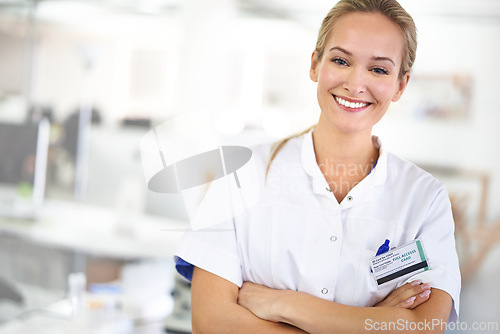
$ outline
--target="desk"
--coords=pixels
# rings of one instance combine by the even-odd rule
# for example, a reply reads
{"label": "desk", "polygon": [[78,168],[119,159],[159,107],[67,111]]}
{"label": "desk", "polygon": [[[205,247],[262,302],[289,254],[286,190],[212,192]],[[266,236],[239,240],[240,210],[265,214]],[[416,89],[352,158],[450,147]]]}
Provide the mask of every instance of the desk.
{"label": "desk", "polygon": [[19,237],[28,241],[92,255],[124,259],[133,259],[139,257],[169,257],[173,255],[176,245],[188,223],[184,221],[173,219],[130,212],[122,213],[106,208],[70,202],[48,201],[45,206],[38,221],[29,221],[17,219],[0,218],[0,235],[7,234]]}
{"label": "desk", "polygon": [[48,291],[39,287],[22,284],[18,284],[19,291],[27,297],[25,303],[28,309],[36,311],[32,312],[25,312],[20,317],[21,311],[18,307],[17,312],[13,313],[13,306],[0,302],[0,314],[3,315],[7,310],[13,317],[18,316],[4,323],[0,322],[0,334],[28,334],[32,333],[41,334],[112,334],[116,333],[125,334],[161,334],[170,333],[164,329],[164,319],[158,319],[146,322],[140,322],[136,323],[122,310],[118,310],[112,313],[93,311],[76,318],[71,318],[71,306],[68,299],[65,299],[65,292],[61,291]]}
{"label": "desk", "polygon": [[[45,280],[48,288],[66,289],[65,281],[68,272],[93,270],[88,264],[93,261],[100,268],[108,268],[115,273],[120,263],[147,258],[171,259],[178,241],[188,223],[184,221],[130,212],[116,212],[111,209],[70,202],[62,202],[48,201],[38,221],[30,221],[0,218],[0,268],[3,276],[14,281],[40,276],[40,280]],[[47,271],[54,272],[67,270],[65,274],[50,279],[41,277],[48,275]],[[110,280],[114,278],[111,273],[101,278]],[[36,281],[29,280],[25,283],[40,284]],[[89,271],[89,283],[93,281]],[[14,261],[12,255],[18,256]],[[42,263],[50,260],[46,265]]]}
{"label": "desk", "polygon": [[[125,314],[119,312],[113,313],[106,313],[90,312],[77,317],[71,317],[71,307],[68,300],[64,299],[53,303],[41,310],[34,312],[27,313],[20,317],[9,321],[0,325],[0,334],[25,334],[29,333],[44,334],[68,334],[66,333],[78,334],[165,334],[163,321],[154,321],[141,324],[137,324]],[[28,289],[33,293],[36,288],[32,288]]]}
{"label": "desk", "polygon": [[[12,281],[35,285],[47,290],[67,291],[66,279],[69,272],[82,271],[87,273],[89,283],[95,283],[89,274],[96,259],[104,259],[124,263],[146,259],[172,259],[175,248],[188,223],[184,221],[130,212],[116,212],[111,209],[70,202],[48,201],[38,221],[31,221],[0,218],[0,271],[4,277]],[[9,331],[3,325],[1,333],[18,333],[15,328],[25,328],[33,324],[60,321],[33,314],[28,321],[19,322],[15,321],[8,323]],[[153,324],[138,329],[134,328],[134,333],[160,333],[164,330],[154,332],[155,325]],[[162,329],[164,325],[159,323],[156,329]],[[73,326],[70,322],[64,326]],[[53,325],[47,324],[48,328]]]}

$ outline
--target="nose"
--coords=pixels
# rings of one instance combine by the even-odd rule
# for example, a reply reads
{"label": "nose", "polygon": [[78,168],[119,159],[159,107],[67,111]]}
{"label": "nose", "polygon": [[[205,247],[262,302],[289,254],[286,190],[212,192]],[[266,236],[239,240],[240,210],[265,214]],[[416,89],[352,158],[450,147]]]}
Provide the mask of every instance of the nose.
{"label": "nose", "polygon": [[366,79],[364,71],[359,68],[351,68],[348,72],[345,78],[343,85],[344,89],[350,93],[353,96],[357,95],[366,91]]}

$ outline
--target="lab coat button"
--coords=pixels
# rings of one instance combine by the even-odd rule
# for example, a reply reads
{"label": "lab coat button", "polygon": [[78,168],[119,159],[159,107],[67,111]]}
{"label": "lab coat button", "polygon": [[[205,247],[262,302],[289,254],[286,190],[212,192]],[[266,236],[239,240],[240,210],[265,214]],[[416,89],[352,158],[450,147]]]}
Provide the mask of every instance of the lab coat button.
{"label": "lab coat button", "polygon": [[331,236],[330,239],[330,241],[335,242],[337,239],[337,237],[335,236]]}
{"label": "lab coat button", "polygon": [[353,197],[352,196],[348,196],[347,199],[348,201],[352,201],[353,199]]}
{"label": "lab coat button", "polygon": [[327,294],[328,293],[328,289],[324,288],[321,290],[322,295],[323,294]]}

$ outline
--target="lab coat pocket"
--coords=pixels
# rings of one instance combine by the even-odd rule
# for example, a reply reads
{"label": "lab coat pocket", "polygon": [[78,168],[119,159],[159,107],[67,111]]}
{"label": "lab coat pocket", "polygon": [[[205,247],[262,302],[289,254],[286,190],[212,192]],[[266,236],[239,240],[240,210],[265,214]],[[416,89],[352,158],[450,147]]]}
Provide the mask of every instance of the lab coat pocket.
{"label": "lab coat pocket", "polygon": [[397,225],[396,222],[385,222],[374,220],[370,220],[366,228],[365,243],[367,250],[371,250],[375,252],[373,256],[375,255],[380,246],[384,244],[385,240],[389,240],[389,247],[392,248],[396,244],[394,239]]}
{"label": "lab coat pocket", "polygon": [[395,246],[395,236],[397,224],[393,222],[370,220],[365,223],[364,248],[359,267],[358,278],[356,284],[354,295],[354,300],[357,306],[372,306],[385,298],[395,287],[397,283],[389,285],[379,288],[376,283],[370,267],[370,259],[375,256],[380,246],[384,244],[385,240],[389,240],[389,248]]}
{"label": "lab coat pocket", "polygon": [[395,289],[398,282],[396,282],[386,285],[381,288],[378,287],[370,267],[370,259],[374,257],[376,253],[374,250],[369,249],[365,249],[363,255],[362,263],[360,266],[360,270],[356,286],[354,299],[357,306],[368,307],[373,306],[384,299],[387,296]]}

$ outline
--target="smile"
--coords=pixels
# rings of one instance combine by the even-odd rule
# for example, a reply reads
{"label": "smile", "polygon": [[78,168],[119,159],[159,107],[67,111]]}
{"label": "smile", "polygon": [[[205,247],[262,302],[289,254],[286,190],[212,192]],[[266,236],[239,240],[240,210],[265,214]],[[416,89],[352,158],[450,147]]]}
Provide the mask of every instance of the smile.
{"label": "smile", "polygon": [[353,102],[347,101],[337,96],[334,96],[336,101],[341,105],[348,108],[355,109],[360,109],[366,107],[372,103],[357,102]]}

